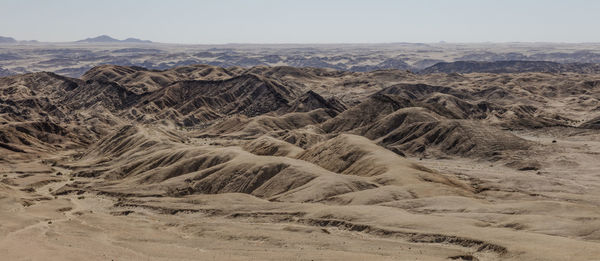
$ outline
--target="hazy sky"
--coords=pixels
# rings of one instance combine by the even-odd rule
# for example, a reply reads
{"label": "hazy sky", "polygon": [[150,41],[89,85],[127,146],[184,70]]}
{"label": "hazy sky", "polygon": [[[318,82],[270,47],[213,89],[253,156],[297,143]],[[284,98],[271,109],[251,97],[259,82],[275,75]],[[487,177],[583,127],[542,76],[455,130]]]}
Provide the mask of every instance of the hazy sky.
{"label": "hazy sky", "polygon": [[539,41],[548,42],[600,42],[600,1],[588,0],[418,0],[411,1],[373,0],[210,0],[34,0],[0,0],[0,35],[13,37],[19,40],[37,39],[43,41],[72,41],[104,34],[118,38],[135,37],[159,42],[208,44],[213,43],[365,43],[388,42],[485,42]]}

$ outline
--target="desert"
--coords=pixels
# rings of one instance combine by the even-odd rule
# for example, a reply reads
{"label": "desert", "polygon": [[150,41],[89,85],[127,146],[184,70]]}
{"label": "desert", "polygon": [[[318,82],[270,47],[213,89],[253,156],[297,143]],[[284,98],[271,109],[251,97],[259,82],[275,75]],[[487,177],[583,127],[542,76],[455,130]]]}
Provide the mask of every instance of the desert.
{"label": "desert", "polygon": [[600,145],[600,75],[593,72],[431,72],[415,73],[397,68],[358,72],[313,67],[185,65],[162,70],[133,66],[99,65],[74,78],[47,71],[1,77],[0,149],[2,218],[0,252],[4,259],[107,260],[570,260],[591,260],[600,255],[598,244]]}
{"label": "desert", "polygon": [[376,0],[203,0],[143,1],[1,0],[0,9],[0,261],[447,261],[600,261],[600,33],[600,1],[578,0],[458,0],[398,1]]}

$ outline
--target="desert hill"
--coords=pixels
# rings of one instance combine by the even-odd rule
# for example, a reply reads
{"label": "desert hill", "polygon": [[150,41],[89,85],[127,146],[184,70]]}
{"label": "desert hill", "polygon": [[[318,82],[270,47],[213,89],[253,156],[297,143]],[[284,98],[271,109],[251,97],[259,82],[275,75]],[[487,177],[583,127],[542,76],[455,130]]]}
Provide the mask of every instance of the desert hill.
{"label": "desert hill", "polygon": [[442,62],[426,68],[420,71],[420,73],[477,73],[515,73],[532,72],[555,73],[563,73],[567,72],[580,73],[598,73],[600,70],[600,65],[591,63],[560,63],[548,61],[528,61],[510,60],[508,61],[495,61],[491,62],[485,61],[468,61]]}
{"label": "desert hill", "polygon": [[[273,75],[266,75],[284,82],[285,78],[298,77],[302,74],[317,76],[321,76],[336,74],[340,77],[352,75],[353,72],[364,73],[375,72],[398,78],[409,71],[415,73],[447,73],[488,72],[492,73],[553,72],[592,73],[597,72],[600,59],[597,44],[591,43],[568,44],[536,43],[498,43],[494,44],[434,43],[340,44],[278,44],[268,45],[244,44],[200,45],[155,43],[133,38],[122,40],[104,35],[73,42],[49,43],[34,41],[21,41],[8,39],[9,43],[2,44],[0,50],[0,75],[13,75],[45,71],[71,77],[78,78],[93,68],[102,65],[114,65],[132,67],[142,67],[151,70],[164,70],[199,64],[205,64],[234,71],[249,70],[257,75],[264,70]],[[302,84],[317,83],[312,78]]]}
{"label": "desert hill", "polygon": [[[1,78],[3,94],[2,118],[6,123],[32,121],[42,124],[49,122],[65,128],[89,122],[82,134],[87,139],[105,134],[120,124],[136,123],[169,125],[196,129],[196,136],[217,135],[256,137],[265,134],[274,137],[282,137],[280,131],[299,131],[303,128],[318,135],[328,135],[346,132],[365,136],[400,153],[420,154],[426,146],[420,143],[443,143],[437,136],[445,137],[455,129],[471,138],[484,136],[488,139],[513,140],[517,143],[526,144],[517,138],[502,134],[507,129],[535,128],[556,126],[589,127],[594,122],[581,116],[587,109],[592,115],[598,106],[598,100],[594,96],[598,86],[591,80],[579,83],[577,91],[567,85],[552,86],[553,93],[541,88],[525,88],[521,89],[478,86],[474,88],[462,84],[470,80],[477,85],[480,75],[471,79],[449,75],[445,77],[434,74],[423,78],[417,83],[419,76],[400,76],[406,83],[393,84],[388,87],[369,87],[390,78],[389,74],[375,72],[346,74],[329,72],[318,69],[263,67],[247,69],[227,69],[210,66],[193,65],[161,71],[136,67],[102,66],[91,69],[80,80],[49,73],[37,73]],[[571,102],[577,109],[561,115],[551,108],[540,106],[554,98]],[[545,78],[554,79],[553,75],[521,74],[510,81],[528,82],[531,76],[538,82]],[[448,149],[442,151],[452,154],[463,154],[483,142],[475,142],[453,153]],[[320,82],[326,85],[342,86],[349,91],[333,95],[332,88],[310,82]],[[348,85],[351,79],[359,79],[364,75],[369,77],[358,84]],[[575,100],[566,98],[580,93],[590,98]],[[463,142],[454,139],[445,148],[453,147]],[[407,136],[413,142],[420,140],[419,144],[405,145]],[[461,86],[448,86],[448,82],[462,83]],[[406,151],[399,151],[399,144],[404,144]],[[534,95],[532,101],[525,100],[528,95]],[[510,145],[511,149],[528,147]],[[480,130],[486,130],[491,134],[482,134]],[[396,140],[398,135],[403,137],[400,142]],[[564,82],[568,84],[579,79]],[[417,138],[424,135],[430,138]]]}
{"label": "desert hill", "polygon": [[[7,222],[0,232],[7,239],[0,242],[0,250],[17,257],[22,250],[11,246],[30,239],[62,255],[75,246],[84,251],[97,243],[114,250],[117,255],[138,258],[152,251],[145,242],[135,241],[132,236],[145,238],[170,258],[185,259],[194,250],[181,239],[206,247],[200,257],[245,260],[267,249],[276,254],[260,256],[265,260],[291,259],[299,248],[316,259],[380,260],[418,258],[425,260],[563,260],[558,253],[584,260],[598,254],[598,181],[596,176],[599,141],[600,76],[589,71],[578,73],[559,71],[511,73],[470,72],[418,74],[392,69],[358,72],[286,66],[226,67],[193,64],[161,70],[132,66],[102,65],[89,69],[78,79],[45,72],[0,77],[0,164],[3,176],[0,185],[1,214]],[[232,259],[221,255],[218,244],[232,246]],[[52,251],[41,248],[34,253],[42,255]],[[171,250],[173,245],[182,246],[179,254]],[[117,246],[132,246],[126,251]]]}

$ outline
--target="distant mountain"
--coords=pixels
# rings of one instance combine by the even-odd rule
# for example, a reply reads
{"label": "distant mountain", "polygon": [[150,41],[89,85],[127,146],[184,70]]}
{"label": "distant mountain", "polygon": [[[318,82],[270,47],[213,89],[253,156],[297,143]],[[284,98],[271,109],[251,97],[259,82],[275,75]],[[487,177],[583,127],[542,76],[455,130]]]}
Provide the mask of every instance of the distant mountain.
{"label": "distant mountain", "polygon": [[143,40],[136,38],[127,38],[127,39],[120,41],[122,42],[139,43],[152,43],[152,41],[148,40]]}
{"label": "distant mountain", "polygon": [[17,40],[11,37],[6,37],[0,36],[0,44],[17,44],[15,43],[22,44],[35,44],[40,42],[36,40]]}
{"label": "distant mountain", "polygon": [[455,62],[441,62],[426,68],[420,71],[421,74],[438,73],[513,73],[532,72],[555,73],[563,73],[567,72],[580,73],[596,73],[600,72],[600,64],[590,63],[561,63],[545,61],[496,61],[492,62],[472,61],[457,61]]}
{"label": "distant mountain", "polygon": [[0,36],[0,44],[3,43],[17,43],[17,40],[13,39],[15,38],[10,37],[6,37]]}
{"label": "distant mountain", "polygon": [[92,38],[88,38],[83,40],[75,41],[78,43],[152,43],[151,41],[147,40],[143,40],[135,38],[128,38],[124,40],[119,40],[111,37],[107,35],[102,35]]}

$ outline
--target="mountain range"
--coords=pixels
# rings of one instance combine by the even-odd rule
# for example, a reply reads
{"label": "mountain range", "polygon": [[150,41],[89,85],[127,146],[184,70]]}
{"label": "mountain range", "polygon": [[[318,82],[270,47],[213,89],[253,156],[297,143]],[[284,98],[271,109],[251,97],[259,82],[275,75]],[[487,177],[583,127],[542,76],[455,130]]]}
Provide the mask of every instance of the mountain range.
{"label": "mountain range", "polygon": [[[143,40],[135,38],[127,38],[123,40],[119,40],[111,37],[107,35],[101,35],[99,36],[76,41],[73,43],[152,43],[152,41],[147,40]],[[11,37],[0,36],[0,44],[6,44],[29,43],[41,43],[36,40],[31,40],[19,41]]]}
{"label": "mountain range", "polygon": [[123,40],[119,40],[111,37],[107,35],[101,35],[96,37],[83,39],[83,40],[76,41],[76,43],[152,43],[152,41],[147,40],[143,40],[135,38],[128,38]]}

